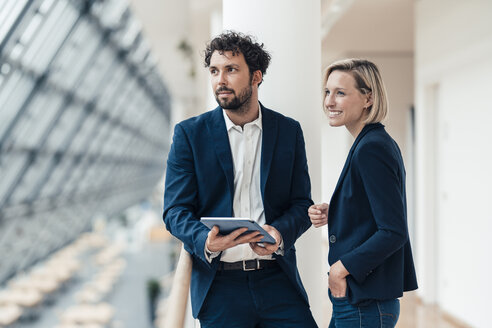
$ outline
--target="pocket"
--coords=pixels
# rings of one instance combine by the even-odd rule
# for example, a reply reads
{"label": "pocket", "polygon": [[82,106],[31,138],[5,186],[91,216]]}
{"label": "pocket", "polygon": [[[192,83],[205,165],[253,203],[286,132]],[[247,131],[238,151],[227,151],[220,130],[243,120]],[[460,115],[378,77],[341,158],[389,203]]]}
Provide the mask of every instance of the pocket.
{"label": "pocket", "polygon": [[330,300],[333,302],[343,301],[347,300],[347,292],[346,290],[345,296],[341,297],[337,297],[333,296],[330,289],[328,287],[328,292]]}
{"label": "pocket", "polygon": [[381,322],[383,328],[391,328],[395,327],[399,317],[400,309],[400,304],[398,299],[394,299],[396,300],[380,301],[377,302],[379,311],[380,312]]}

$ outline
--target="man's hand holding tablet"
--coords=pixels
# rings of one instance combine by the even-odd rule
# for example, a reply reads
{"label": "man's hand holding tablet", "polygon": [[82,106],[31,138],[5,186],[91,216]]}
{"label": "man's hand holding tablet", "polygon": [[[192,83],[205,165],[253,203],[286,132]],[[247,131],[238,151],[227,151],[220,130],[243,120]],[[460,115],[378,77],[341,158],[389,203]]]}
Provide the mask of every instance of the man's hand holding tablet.
{"label": "man's hand holding tablet", "polygon": [[[214,252],[222,251],[240,244],[249,243],[255,252],[260,253],[254,248],[263,248],[256,243],[266,243],[278,248],[277,240],[269,234],[266,230],[267,229],[279,235],[275,237],[280,237],[280,235],[275,228],[265,225],[265,230],[261,227],[253,220],[241,218],[228,218],[214,217],[212,218],[201,218],[201,222],[203,223],[211,229],[207,241],[207,247],[209,251]],[[273,252],[267,251],[270,255]]]}

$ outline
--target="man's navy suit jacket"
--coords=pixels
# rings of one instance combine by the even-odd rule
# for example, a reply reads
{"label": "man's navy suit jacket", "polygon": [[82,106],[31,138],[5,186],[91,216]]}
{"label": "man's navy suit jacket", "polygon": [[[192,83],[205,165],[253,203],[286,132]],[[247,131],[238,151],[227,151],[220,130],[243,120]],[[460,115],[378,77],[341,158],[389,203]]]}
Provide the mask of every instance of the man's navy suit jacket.
{"label": "man's navy suit jacket", "polygon": [[[165,187],[163,219],[168,230],[184,243],[184,248],[192,255],[193,263],[191,283],[191,296],[193,316],[197,317],[214,278],[219,262],[218,256],[210,264],[205,257],[204,248],[209,229],[199,221],[201,217],[233,217],[234,173],[232,156],[222,108],[218,108],[182,122],[175,126],[173,141],[168,157]],[[295,287],[308,303],[307,296],[297,270],[294,242],[311,226],[307,211],[312,202],[310,195],[310,186],[303,134],[298,122],[261,106],[262,114],[262,128],[261,176],[260,181],[266,223],[276,228],[282,235],[285,251],[284,256],[274,256]]]}
{"label": "man's navy suit jacket", "polygon": [[329,243],[329,254],[328,258],[330,266],[340,259],[350,274],[347,278],[348,290],[347,295],[350,302],[356,304],[366,300],[377,300],[394,299],[402,296],[404,291],[417,289],[417,282],[408,233],[405,182],[405,171],[401,154],[396,142],[388,135],[381,123],[366,125],[357,137],[353,144],[330,202],[328,219]]}

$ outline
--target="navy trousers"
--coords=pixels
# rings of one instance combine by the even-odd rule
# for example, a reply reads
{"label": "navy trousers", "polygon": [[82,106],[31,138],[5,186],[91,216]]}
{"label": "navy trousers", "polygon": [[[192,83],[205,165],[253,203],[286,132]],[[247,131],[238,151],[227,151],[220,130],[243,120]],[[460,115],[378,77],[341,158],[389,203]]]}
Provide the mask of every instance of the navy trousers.
{"label": "navy trousers", "polygon": [[271,268],[253,271],[233,270],[229,271],[218,271],[198,317],[202,328],[218,328],[222,327],[233,328],[306,328],[317,327],[308,305],[296,290],[285,274],[279,267]]}

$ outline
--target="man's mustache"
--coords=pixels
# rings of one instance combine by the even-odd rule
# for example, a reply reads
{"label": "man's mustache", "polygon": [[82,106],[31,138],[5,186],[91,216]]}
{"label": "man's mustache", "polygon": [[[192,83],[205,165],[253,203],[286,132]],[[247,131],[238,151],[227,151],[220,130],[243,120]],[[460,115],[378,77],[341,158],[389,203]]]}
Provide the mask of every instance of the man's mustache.
{"label": "man's mustache", "polygon": [[233,89],[231,89],[224,87],[219,87],[221,88],[217,89],[215,93],[218,94],[218,93],[226,91],[227,92],[232,92],[234,95],[235,93]]}

